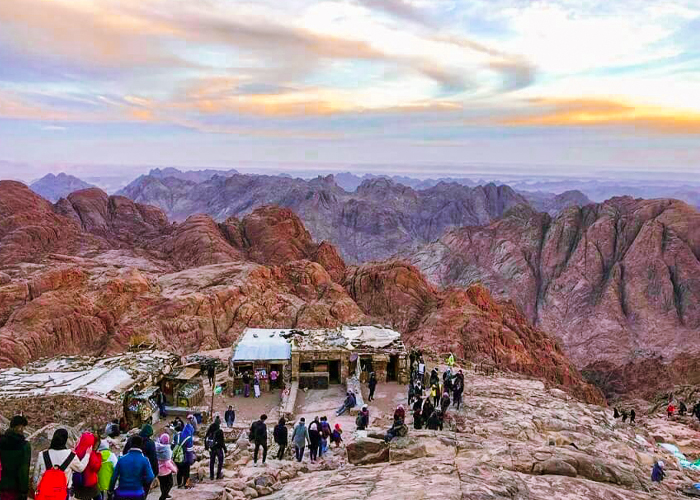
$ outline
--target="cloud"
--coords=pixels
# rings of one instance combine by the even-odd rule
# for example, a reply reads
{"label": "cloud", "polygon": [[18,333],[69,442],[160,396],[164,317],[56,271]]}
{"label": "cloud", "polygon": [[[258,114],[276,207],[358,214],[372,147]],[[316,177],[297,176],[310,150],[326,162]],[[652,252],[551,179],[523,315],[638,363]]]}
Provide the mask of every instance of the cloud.
{"label": "cloud", "polygon": [[359,4],[364,6],[371,10],[381,10],[397,18],[424,25],[433,26],[435,22],[427,16],[424,11],[416,7],[405,0],[357,0]]}
{"label": "cloud", "polygon": [[569,99],[552,99],[542,98],[529,101],[529,109],[521,114],[503,119],[500,123],[511,126],[580,127],[593,127],[614,126],[641,129],[658,133],[700,135],[700,113],[676,109],[630,103],[620,100],[593,98]]}

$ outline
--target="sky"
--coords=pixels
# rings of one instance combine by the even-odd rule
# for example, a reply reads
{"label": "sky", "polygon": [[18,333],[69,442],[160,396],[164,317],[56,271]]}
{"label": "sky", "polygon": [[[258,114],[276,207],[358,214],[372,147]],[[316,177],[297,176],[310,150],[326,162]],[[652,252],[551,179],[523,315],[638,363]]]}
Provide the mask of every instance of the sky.
{"label": "sky", "polygon": [[392,172],[429,172],[434,165],[448,165],[454,173],[475,164],[498,167],[541,164],[556,172],[588,172],[603,168],[700,173],[700,3],[696,0],[544,0],[320,0],[1,0],[0,11],[0,159],[6,170],[70,170],[67,165],[102,165],[105,172],[144,165],[227,168],[250,162],[281,165],[379,165]]}

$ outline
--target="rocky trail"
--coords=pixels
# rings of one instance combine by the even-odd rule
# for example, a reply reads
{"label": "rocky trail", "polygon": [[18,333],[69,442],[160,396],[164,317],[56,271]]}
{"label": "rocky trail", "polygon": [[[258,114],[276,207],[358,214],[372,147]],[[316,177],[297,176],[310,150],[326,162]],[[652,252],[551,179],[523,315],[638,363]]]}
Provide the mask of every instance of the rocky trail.
{"label": "rocky trail", "polygon": [[[211,482],[205,479],[190,490],[173,490],[173,500],[228,500],[263,497],[275,500],[299,500],[312,498],[324,500],[439,499],[485,500],[492,499],[548,500],[553,499],[584,500],[690,498],[681,492],[700,481],[700,472],[681,468],[678,461],[657,442],[675,444],[689,457],[700,454],[700,434],[695,423],[668,421],[661,414],[639,415],[637,426],[613,420],[611,409],[578,401],[560,390],[546,387],[542,382],[504,373],[487,376],[466,371],[464,405],[460,411],[449,409],[445,431],[413,430],[411,416],[406,417],[410,433],[386,446],[378,437],[389,427],[391,415],[383,409],[390,400],[401,401],[400,392],[390,384],[378,389],[378,405],[369,407],[373,417],[368,433],[352,433],[345,422],[344,444],[316,464],[308,463],[308,453],[303,462],[270,460],[265,468],[251,466],[251,451],[245,438],[230,446],[223,480]],[[663,484],[650,483],[650,471],[655,460],[665,460],[667,476]],[[204,460],[193,467],[193,474],[208,478],[208,461]],[[307,421],[315,408],[305,407]],[[273,444],[268,455],[273,456],[277,449]],[[323,398],[316,398],[319,405],[324,406]]]}

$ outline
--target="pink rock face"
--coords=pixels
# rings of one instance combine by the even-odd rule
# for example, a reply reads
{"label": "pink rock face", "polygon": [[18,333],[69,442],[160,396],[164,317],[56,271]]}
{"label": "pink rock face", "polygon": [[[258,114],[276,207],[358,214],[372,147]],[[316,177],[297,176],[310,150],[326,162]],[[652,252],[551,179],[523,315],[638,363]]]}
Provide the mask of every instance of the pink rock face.
{"label": "pink rock face", "polygon": [[[673,376],[660,375],[664,366],[678,366],[678,359],[700,359],[700,345],[697,341],[700,322],[700,213],[682,202],[671,200],[639,200],[626,197],[582,208],[569,208],[555,218],[520,207],[498,221],[484,227],[467,227],[449,232],[437,242],[421,249],[410,260],[425,272],[431,280],[442,285],[464,285],[481,282],[498,297],[509,298],[537,325],[560,339],[565,351],[579,368],[589,369],[596,378],[613,372],[617,389],[627,392],[636,389],[652,391],[661,384],[674,383]],[[641,367],[656,366],[652,385],[640,386],[638,374]]]}
{"label": "pink rock face", "polygon": [[[93,189],[78,192],[52,206],[15,182],[0,192],[0,209],[3,215],[2,240],[19,238],[31,253],[15,245],[3,246],[2,281],[0,285],[0,366],[16,365],[55,353],[106,353],[124,350],[130,343],[150,340],[179,353],[229,346],[246,327],[333,328],[342,325],[386,323],[404,333],[405,342],[441,353],[451,351],[472,361],[488,359],[497,366],[539,376],[590,401],[600,401],[600,394],[583,382],[551,338],[531,326],[512,304],[497,303],[483,287],[441,290],[428,282],[417,268],[404,262],[392,261],[347,268],[335,248],[327,242],[316,244],[298,217],[288,209],[262,206],[240,220],[231,217],[219,225],[206,215],[193,215],[180,224],[170,225],[159,210]],[[26,238],[27,233],[41,236],[47,230],[51,238]]]}

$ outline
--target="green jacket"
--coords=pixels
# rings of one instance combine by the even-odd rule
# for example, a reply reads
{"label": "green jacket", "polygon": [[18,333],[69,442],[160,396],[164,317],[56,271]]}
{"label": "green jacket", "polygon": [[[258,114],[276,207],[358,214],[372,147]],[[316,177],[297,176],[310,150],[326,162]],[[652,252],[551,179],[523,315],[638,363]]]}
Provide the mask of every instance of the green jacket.
{"label": "green jacket", "polygon": [[0,479],[0,491],[16,491],[22,497],[26,497],[29,490],[29,472],[31,456],[31,446],[24,436],[11,430],[7,430],[4,435],[0,436],[0,462],[2,465],[2,473]]}

